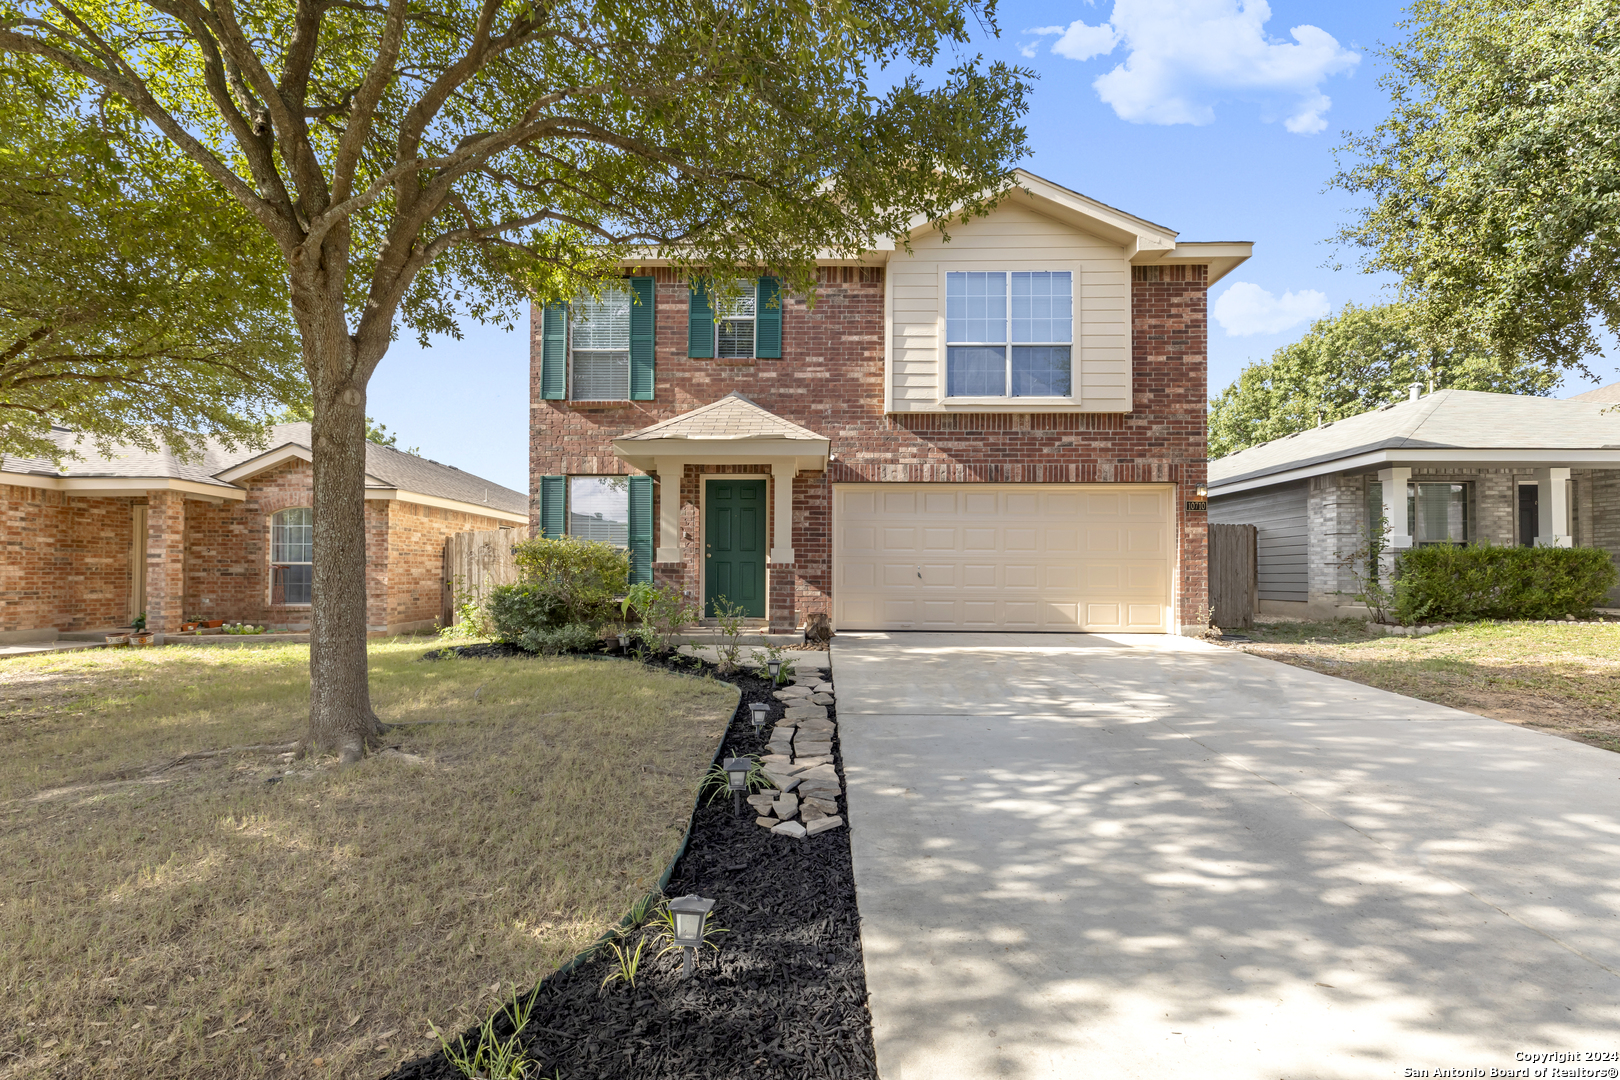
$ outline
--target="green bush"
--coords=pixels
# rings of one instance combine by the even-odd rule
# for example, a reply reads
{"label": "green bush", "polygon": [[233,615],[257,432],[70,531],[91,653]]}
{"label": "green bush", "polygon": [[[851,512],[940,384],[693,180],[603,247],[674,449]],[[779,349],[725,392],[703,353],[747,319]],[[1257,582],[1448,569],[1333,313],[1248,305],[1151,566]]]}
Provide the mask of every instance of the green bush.
{"label": "green bush", "polygon": [[567,615],[558,621],[596,625],[610,618],[617,602],[627,591],[630,568],[630,553],[611,545],[570,536],[554,539],[535,538],[514,544],[513,553],[523,586],[540,590]]}
{"label": "green bush", "polygon": [[521,578],[519,584],[497,587],[491,591],[488,608],[496,637],[531,652],[550,653],[582,651],[596,647],[599,637],[598,627],[612,615],[615,601],[626,591],[629,571],[629,554],[607,544],[572,537],[524,540],[513,547]]}
{"label": "green bush", "polygon": [[1560,618],[1568,614],[1585,614],[1601,603],[1618,578],[1610,554],[1599,548],[1538,548],[1498,547],[1484,543],[1468,547],[1438,545],[1413,549],[1400,556],[1394,589],[1394,613],[1400,622],[1535,619]]}

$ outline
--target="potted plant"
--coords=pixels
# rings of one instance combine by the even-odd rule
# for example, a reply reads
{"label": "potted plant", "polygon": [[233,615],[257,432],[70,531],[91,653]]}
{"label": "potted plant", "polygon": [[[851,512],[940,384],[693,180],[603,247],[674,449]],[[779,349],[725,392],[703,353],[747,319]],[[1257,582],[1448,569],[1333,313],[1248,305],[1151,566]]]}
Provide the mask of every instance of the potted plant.
{"label": "potted plant", "polygon": [[201,626],[205,628],[212,629],[223,627],[223,620],[208,620],[201,623]]}
{"label": "potted plant", "polygon": [[116,633],[105,635],[105,643],[110,647],[126,647],[129,645],[130,635],[126,633]]}

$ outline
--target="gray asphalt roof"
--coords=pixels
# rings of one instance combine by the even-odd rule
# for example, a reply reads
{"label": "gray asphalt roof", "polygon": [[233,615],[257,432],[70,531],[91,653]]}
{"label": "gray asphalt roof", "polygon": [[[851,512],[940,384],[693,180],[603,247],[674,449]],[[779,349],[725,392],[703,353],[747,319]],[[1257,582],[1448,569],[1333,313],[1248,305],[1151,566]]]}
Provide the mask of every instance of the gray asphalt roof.
{"label": "gray asphalt roof", "polygon": [[1620,449],[1620,413],[1604,412],[1610,406],[1601,400],[1556,399],[1445,389],[1252,447],[1210,462],[1209,483],[1214,486],[1384,449]]}
{"label": "gray asphalt roof", "polygon": [[[76,450],[81,459],[65,459],[60,470],[48,460],[8,456],[0,457],[0,472],[76,478],[170,478],[229,488],[236,486],[216,478],[220,472],[289,444],[309,449],[313,446],[308,422],[274,426],[267,446],[230,448],[209,439],[199,461],[187,461],[167,450],[148,451],[126,444],[116,445],[110,454],[102,454],[90,439],[65,429],[54,429],[51,437],[64,451]],[[514,514],[527,514],[528,496],[451,466],[368,442],[366,465],[370,487],[396,488],[423,495],[481,505]]]}

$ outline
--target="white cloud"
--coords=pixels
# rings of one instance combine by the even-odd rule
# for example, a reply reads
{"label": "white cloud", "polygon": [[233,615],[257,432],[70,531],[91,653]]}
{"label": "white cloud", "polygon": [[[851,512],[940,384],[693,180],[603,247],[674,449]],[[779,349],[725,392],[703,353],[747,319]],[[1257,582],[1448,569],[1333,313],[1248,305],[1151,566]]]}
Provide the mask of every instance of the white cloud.
{"label": "white cloud", "polygon": [[[1139,123],[1204,125],[1213,122],[1215,102],[1234,99],[1258,102],[1265,120],[1281,119],[1289,132],[1312,135],[1324,129],[1331,100],[1319,87],[1328,76],[1354,70],[1361,59],[1324,30],[1307,24],[1291,28],[1292,43],[1272,38],[1263,27],[1272,14],[1265,0],[1115,0],[1110,21],[1094,27],[1076,19],[1051,47],[1053,53],[1080,61],[1107,54],[1122,42],[1129,51],[1124,61],[1092,82],[1100,97],[1123,119]],[[1041,35],[1057,34],[1059,27],[1043,27],[1029,32]]]}
{"label": "white cloud", "polygon": [[1316,290],[1289,291],[1278,296],[1252,283],[1235,282],[1213,302],[1212,315],[1229,336],[1247,336],[1278,333],[1304,322],[1321,318],[1329,312],[1330,308],[1326,295]]}

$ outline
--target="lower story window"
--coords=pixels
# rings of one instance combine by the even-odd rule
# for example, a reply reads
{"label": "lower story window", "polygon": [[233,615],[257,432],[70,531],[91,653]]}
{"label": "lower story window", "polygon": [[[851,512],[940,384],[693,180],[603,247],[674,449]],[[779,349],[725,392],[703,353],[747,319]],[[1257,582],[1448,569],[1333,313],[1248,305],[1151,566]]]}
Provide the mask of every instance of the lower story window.
{"label": "lower story window", "polygon": [[[1463,482],[1412,482],[1407,485],[1406,533],[1411,536],[1415,547],[1439,544],[1466,545],[1471,541],[1470,524],[1472,516],[1472,484]],[[1381,481],[1370,481],[1367,486],[1368,521],[1375,522],[1383,514]]]}
{"label": "lower story window", "polygon": [[313,512],[309,507],[279,511],[271,517],[271,603],[278,605],[307,605],[312,602]]}
{"label": "lower story window", "polygon": [[586,539],[608,543],[620,548],[629,547],[629,476],[591,477],[569,477],[567,533]]}

